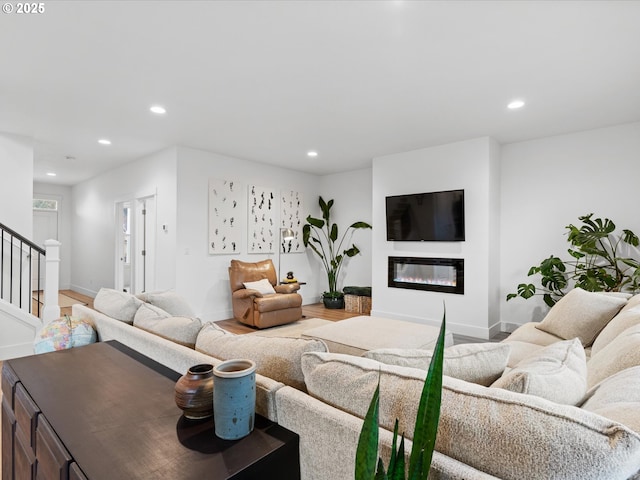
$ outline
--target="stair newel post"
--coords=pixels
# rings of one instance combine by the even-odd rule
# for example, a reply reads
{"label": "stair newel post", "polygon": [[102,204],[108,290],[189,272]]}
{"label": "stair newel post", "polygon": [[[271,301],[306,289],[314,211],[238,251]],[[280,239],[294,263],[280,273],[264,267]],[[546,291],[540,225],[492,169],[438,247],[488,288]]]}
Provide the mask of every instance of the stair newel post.
{"label": "stair newel post", "polygon": [[44,242],[46,252],[45,259],[45,275],[44,298],[44,304],[42,316],[43,322],[46,323],[60,317],[60,308],[58,304],[59,278],[60,249],[61,243],[56,240],[50,239]]}

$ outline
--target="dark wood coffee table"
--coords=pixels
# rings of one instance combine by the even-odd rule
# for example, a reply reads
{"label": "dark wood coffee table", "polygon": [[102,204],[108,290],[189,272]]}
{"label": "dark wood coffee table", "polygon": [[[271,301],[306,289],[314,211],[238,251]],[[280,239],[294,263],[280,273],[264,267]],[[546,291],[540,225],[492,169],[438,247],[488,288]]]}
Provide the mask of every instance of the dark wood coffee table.
{"label": "dark wood coffee table", "polygon": [[289,479],[299,480],[299,440],[297,435],[256,414],[255,430],[248,436],[236,441],[226,441],[215,437],[213,419],[194,421],[186,419],[174,402],[174,385],[180,375],[119,343],[111,341],[63,351],[5,361],[3,366],[2,389],[3,393],[2,448],[3,480],[28,478],[115,479]]}

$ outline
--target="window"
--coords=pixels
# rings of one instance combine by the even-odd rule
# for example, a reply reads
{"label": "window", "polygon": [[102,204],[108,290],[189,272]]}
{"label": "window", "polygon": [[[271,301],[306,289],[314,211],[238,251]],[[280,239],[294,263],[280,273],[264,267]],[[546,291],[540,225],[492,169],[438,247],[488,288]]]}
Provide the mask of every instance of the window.
{"label": "window", "polygon": [[58,211],[58,200],[42,199],[33,199],[33,210],[39,210]]}

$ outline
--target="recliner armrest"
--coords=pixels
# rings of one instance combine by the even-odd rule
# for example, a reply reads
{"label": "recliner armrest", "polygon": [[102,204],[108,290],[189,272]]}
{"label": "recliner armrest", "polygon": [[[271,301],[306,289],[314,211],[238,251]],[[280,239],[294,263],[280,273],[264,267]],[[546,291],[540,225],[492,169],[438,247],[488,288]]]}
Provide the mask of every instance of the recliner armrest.
{"label": "recliner armrest", "polygon": [[286,284],[278,285],[274,286],[274,288],[277,293],[286,294],[293,293],[297,292],[300,288],[300,285],[297,283],[289,283],[291,284]]}
{"label": "recliner armrest", "polygon": [[232,292],[232,297],[238,299],[243,299],[251,297],[263,297],[263,295],[258,291],[254,289],[242,289]]}

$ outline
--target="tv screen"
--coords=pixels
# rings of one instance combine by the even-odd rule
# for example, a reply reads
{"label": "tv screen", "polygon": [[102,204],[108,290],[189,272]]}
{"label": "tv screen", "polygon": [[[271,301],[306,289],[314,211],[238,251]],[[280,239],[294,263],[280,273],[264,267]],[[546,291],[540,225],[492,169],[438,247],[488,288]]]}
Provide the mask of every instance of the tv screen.
{"label": "tv screen", "polygon": [[387,241],[465,241],[464,200],[464,190],[446,191],[392,196],[386,197],[386,217]]}

